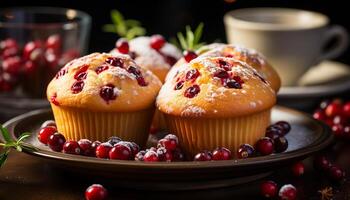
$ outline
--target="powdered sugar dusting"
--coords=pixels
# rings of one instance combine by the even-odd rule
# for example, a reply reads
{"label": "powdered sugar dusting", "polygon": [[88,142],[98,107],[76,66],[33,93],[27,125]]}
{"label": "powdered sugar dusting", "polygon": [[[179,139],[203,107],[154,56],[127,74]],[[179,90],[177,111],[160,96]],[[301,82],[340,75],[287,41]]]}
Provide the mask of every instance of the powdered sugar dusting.
{"label": "powdered sugar dusting", "polygon": [[200,116],[205,113],[205,110],[202,108],[198,106],[191,105],[187,107],[181,112],[181,116],[185,116],[183,117],[190,116]]}

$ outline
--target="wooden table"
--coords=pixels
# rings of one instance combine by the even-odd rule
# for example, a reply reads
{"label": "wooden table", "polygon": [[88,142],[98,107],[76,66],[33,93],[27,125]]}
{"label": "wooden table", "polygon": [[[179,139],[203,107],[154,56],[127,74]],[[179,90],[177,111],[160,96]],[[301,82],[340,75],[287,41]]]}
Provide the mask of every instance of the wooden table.
{"label": "wooden table", "polygon": [[[107,184],[104,180],[100,180],[88,176],[80,177],[53,166],[45,160],[18,152],[12,151],[10,156],[6,164],[0,171],[0,200],[49,200],[53,199],[58,200],[84,199],[84,192],[87,187],[94,183],[102,183],[108,190],[110,194],[110,199],[145,199],[145,197],[155,199],[165,198],[168,199],[257,199],[262,199],[259,195],[259,185],[260,181],[258,181],[244,185],[227,188],[196,191],[175,192],[141,191],[119,188],[115,186]],[[289,168],[279,169],[275,169],[276,173],[264,179],[267,180],[275,180],[279,185],[290,183],[296,186],[298,190],[299,199],[321,199],[317,191],[328,186],[332,186],[336,190],[334,200],[343,200],[350,199],[350,180],[338,186],[332,185],[325,176],[314,171],[311,164],[311,158],[304,161],[306,165],[306,173],[301,177],[293,177]],[[348,152],[341,150],[342,154],[339,159],[343,159],[342,156],[349,157],[350,148],[346,148]],[[349,163],[349,159],[342,162]]]}

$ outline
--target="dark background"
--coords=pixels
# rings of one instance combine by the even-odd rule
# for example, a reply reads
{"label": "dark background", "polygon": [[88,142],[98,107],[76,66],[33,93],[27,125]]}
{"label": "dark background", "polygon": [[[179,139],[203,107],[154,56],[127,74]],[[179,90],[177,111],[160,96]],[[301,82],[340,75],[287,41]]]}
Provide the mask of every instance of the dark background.
{"label": "dark background", "polygon": [[[77,0],[44,0],[29,1],[1,0],[0,7],[27,6],[40,6],[67,7],[82,10],[88,13],[92,16],[93,22],[90,46],[90,52],[97,51],[108,51],[113,48],[118,36],[111,33],[104,33],[101,29],[102,25],[111,22],[110,17],[110,9],[117,9],[123,13],[126,18],[139,20],[147,30],[148,35],[156,33],[162,34],[168,38],[175,36],[178,31],[183,31],[186,25],[190,25],[194,28],[200,22],[204,22],[205,28],[203,40],[209,43],[215,40],[226,41],[223,20],[223,15],[228,11],[239,8],[252,7],[285,7],[311,10],[323,13],[329,16],[332,24],[339,24],[344,26],[350,31],[349,20],[349,10],[347,10],[347,1],[315,0],[235,0],[152,0],[102,0],[98,1],[94,0],[87,0],[83,1]],[[343,62],[350,63],[349,50],[337,59]]]}

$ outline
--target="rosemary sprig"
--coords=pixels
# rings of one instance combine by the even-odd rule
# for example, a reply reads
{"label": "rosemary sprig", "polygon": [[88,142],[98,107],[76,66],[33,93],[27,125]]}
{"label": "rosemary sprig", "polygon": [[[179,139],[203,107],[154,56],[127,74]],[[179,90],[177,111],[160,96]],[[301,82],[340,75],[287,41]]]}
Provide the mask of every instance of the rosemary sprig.
{"label": "rosemary sprig", "polygon": [[193,51],[196,50],[205,44],[204,42],[200,42],[200,41],[203,31],[204,24],[202,23],[200,23],[197,27],[194,32],[192,31],[190,26],[186,26],[186,32],[185,36],[182,32],[178,32],[177,35],[178,40],[180,44],[180,47],[184,50],[189,50]]}
{"label": "rosemary sprig", "polygon": [[126,38],[127,40],[131,40],[137,36],[141,36],[146,34],[146,29],[142,27],[140,22],[136,20],[130,19],[125,19],[123,15],[117,10],[111,10],[111,19],[113,24],[106,24],[102,27],[103,31],[108,32],[115,33],[122,37]]}
{"label": "rosemary sprig", "polygon": [[2,146],[2,151],[0,154],[0,168],[4,165],[11,150],[13,148],[20,152],[24,149],[22,148],[28,148],[32,150],[35,150],[35,148],[33,147],[24,146],[24,142],[23,142],[26,138],[30,137],[30,133],[26,132],[21,134],[18,140],[13,140],[10,135],[8,130],[5,128],[0,123],[0,131],[4,140],[5,143],[0,143],[0,146]]}

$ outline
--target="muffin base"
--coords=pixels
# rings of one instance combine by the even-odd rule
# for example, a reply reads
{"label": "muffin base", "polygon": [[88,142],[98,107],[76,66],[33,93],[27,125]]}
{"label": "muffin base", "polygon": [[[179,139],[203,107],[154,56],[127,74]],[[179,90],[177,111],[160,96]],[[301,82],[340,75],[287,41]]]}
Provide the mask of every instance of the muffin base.
{"label": "muffin base", "polygon": [[270,123],[271,108],[269,109],[255,114],[244,116],[228,118],[192,118],[168,115],[165,116],[168,127],[170,131],[178,136],[182,148],[188,157],[191,158],[200,151],[207,150],[213,150],[218,147],[225,147],[231,150],[233,156],[236,156],[237,150],[241,144],[249,144],[254,145],[257,140],[265,135],[265,129]]}
{"label": "muffin base", "polygon": [[65,136],[67,140],[77,140],[85,138],[91,140],[107,141],[109,137],[114,136],[120,137],[123,140],[131,141],[143,146],[146,144],[153,113],[154,109],[150,109],[133,112],[96,112],[75,108],[64,108],[64,107],[51,104],[58,130],[61,133]]}
{"label": "muffin base", "polygon": [[166,122],[165,119],[164,114],[158,110],[155,110],[152,122],[152,127],[153,127],[159,130],[166,130],[167,128]]}

